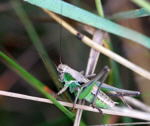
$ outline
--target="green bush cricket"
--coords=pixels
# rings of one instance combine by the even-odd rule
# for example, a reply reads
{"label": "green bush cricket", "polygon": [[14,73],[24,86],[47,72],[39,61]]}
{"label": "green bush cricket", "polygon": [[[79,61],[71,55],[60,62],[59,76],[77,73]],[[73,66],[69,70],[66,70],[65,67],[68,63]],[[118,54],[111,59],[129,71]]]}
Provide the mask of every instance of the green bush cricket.
{"label": "green bush cricket", "polygon": [[[87,79],[84,75],[68,66],[64,64],[60,64],[57,68],[57,69],[60,74],[60,81],[64,83],[64,88],[63,88],[58,92],[58,96],[59,95],[69,88],[69,90],[70,92],[75,94],[76,98],[75,99],[74,104],[76,103],[78,99],[83,99],[90,103],[94,107],[99,108],[97,109],[104,108],[111,108],[115,106],[116,102],[115,102],[101,90],[99,89],[102,88],[111,92],[109,93],[112,93],[112,95],[124,96],[128,95],[129,96],[133,96],[141,94],[139,93],[141,92],[121,89],[105,84],[104,83],[105,80],[110,70],[109,69],[107,66],[103,68],[103,70],[95,77],[91,80]],[[101,81],[98,81],[99,80]]]}

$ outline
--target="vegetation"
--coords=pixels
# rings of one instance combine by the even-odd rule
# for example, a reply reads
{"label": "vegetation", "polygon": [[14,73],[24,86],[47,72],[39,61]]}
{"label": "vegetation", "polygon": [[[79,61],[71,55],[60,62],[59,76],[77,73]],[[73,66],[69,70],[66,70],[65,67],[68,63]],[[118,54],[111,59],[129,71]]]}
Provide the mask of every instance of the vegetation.
{"label": "vegetation", "polygon": [[[57,72],[57,66],[61,63],[66,64],[79,71],[86,71],[89,56],[90,48],[94,48],[101,53],[96,69],[93,68],[96,74],[106,65],[109,65],[112,70],[106,83],[117,87],[132,90],[141,90],[141,96],[135,98],[143,101],[143,104],[150,104],[149,99],[149,85],[150,80],[149,63],[150,56],[149,52],[150,46],[149,27],[150,3],[145,0],[143,2],[134,0],[127,1],[123,0],[116,5],[117,0],[104,0],[87,1],[73,0],[64,1],[58,0],[27,0],[23,1],[15,0],[10,1],[1,1],[0,10],[0,22],[1,28],[0,32],[1,40],[0,61],[1,65],[0,68],[1,72],[0,81],[0,91],[4,91],[15,92],[40,97],[44,97],[52,101],[52,105],[30,101],[4,97],[1,97],[0,112],[0,124],[5,126],[34,125],[40,126],[71,125],[73,124],[77,126],[76,121],[73,121],[79,116],[76,110],[69,109],[60,104],[59,100],[73,103],[74,98],[67,90],[62,96],[57,96],[57,92],[64,86],[59,80],[59,76]],[[80,117],[78,122],[82,126],[89,124],[95,125],[96,124],[119,123],[128,122],[130,123],[140,121],[140,117],[137,119],[126,117],[117,116],[116,114],[110,116],[104,114],[101,118],[100,114],[85,112],[80,121]],[[93,37],[98,30],[100,30],[102,35],[101,40],[104,43],[98,46]],[[149,114],[149,109],[145,112],[139,108],[137,109],[146,114]],[[119,99],[113,99],[116,101]]]}

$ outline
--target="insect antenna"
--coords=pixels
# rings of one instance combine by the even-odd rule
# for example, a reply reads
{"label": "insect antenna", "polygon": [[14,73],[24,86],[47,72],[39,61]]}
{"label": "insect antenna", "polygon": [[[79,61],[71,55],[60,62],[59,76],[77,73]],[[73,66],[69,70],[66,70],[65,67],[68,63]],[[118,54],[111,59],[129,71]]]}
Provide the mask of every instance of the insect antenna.
{"label": "insect antenna", "polygon": [[[60,56],[59,59],[59,63],[62,64],[62,29],[63,31],[62,26],[62,19],[59,26],[60,31],[59,29],[59,50],[60,54],[59,52]],[[61,11],[60,9],[61,13],[62,15],[62,12],[63,6],[64,5],[60,4],[60,7]]]}
{"label": "insect antenna", "polygon": [[58,67],[56,63],[54,63],[56,70],[57,68]]}
{"label": "insect antenna", "polygon": [[61,53],[60,52],[59,63],[62,64],[63,64],[62,61]]}

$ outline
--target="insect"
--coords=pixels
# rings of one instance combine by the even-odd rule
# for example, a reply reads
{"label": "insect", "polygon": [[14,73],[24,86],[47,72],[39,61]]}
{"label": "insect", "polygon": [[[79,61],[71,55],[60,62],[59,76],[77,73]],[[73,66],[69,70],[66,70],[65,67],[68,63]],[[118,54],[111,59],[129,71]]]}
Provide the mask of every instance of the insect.
{"label": "insect", "polygon": [[[137,91],[133,91],[116,88],[115,87],[104,84],[104,82],[107,77],[110,70],[106,65],[101,72],[95,77],[91,80],[87,79],[84,75],[68,66],[64,64],[60,64],[57,68],[57,69],[60,74],[60,81],[64,83],[64,88],[61,89],[58,93],[58,95],[62,94],[63,92],[69,88],[69,90],[70,92],[75,94],[76,98],[75,99],[74,104],[76,103],[78,99],[83,99],[90,103],[93,107],[100,108],[110,108],[114,107],[117,103],[115,102],[107,95],[101,90],[99,89],[101,88],[111,92],[113,95],[117,94],[120,96],[124,96],[128,95],[133,96],[138,95],[141,93]],[[101,81],[98,81],[99,80]]]}

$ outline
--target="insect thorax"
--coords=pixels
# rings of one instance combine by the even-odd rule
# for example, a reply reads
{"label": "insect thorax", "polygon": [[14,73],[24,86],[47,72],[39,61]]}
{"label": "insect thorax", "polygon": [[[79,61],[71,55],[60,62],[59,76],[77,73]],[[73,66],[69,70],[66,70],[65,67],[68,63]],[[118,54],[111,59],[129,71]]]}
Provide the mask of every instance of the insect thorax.
{"label": "insect thorax", "polygon": [[80,83],[73,78],[69,73],[62,73],[60,76],[61,81],[64,83],[64,86],[69,87],[69,91],[72,93],[76,93],[78,87],[79,88],[80,87]]}
{"label": "insect thorax", "polygon": [[79,72],[64,64],[60,64],[57,69],[61,74],[66,73],[70,74],[75,80],[78,80],[78,82],[84,82],[84,83],[88,81],[83,75]]}

